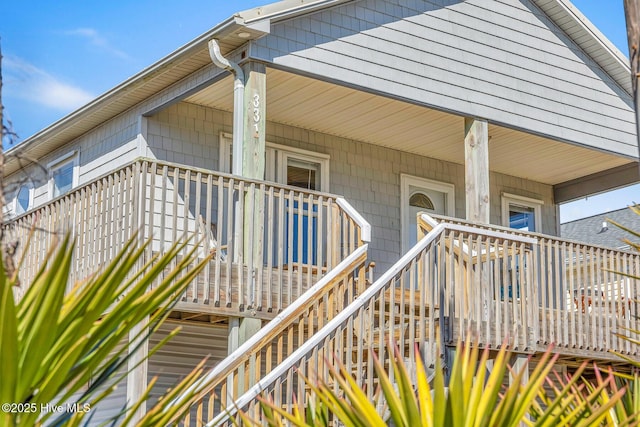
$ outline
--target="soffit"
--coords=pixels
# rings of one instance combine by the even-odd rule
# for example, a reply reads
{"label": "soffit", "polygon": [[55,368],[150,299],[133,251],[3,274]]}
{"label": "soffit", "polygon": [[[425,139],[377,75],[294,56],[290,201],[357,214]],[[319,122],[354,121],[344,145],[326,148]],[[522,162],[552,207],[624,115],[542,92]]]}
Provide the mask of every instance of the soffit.
{"label": "soffit", "polygon": [[[267,119],[270,121],[382,146],[464,165],[463,122],[462,117],[397,100],[274,69],[267,68]],[[629,159],[598,151],[490,124],[490,170],[547,184],[556,184],[629,163]],[[232,112],[232,79],[228,77],[205,89],[187,98],[187,102]]]}

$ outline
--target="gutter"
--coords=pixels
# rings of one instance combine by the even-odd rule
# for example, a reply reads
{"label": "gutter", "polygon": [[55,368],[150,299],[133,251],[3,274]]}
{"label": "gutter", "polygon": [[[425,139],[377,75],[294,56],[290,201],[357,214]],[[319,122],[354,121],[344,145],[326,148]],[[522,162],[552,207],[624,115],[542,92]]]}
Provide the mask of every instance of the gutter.
{"label": "gutter", "polygon": [[211,39],[208,43],[209,53],[213,63],[218,67],[230,71],[234,76],[234,96],[233,119],[233,138],[232,142],[233,146],[233,154],[232,174],[237,175],[242,175],[242,167],[244,132],[244,104],[245,80],[244,73],[238,64],[230,61],[222,56],[219,44],[216,39]]}
{"label": "gutter", "polygon": [[352,0],[284,0],[246,10],[237,14],[242,17],[245,24],[250,24],[265,20],[272,22],[277,22],[308,13],[312,13],[325,8],[337,6],[346,3],[354,1]]}

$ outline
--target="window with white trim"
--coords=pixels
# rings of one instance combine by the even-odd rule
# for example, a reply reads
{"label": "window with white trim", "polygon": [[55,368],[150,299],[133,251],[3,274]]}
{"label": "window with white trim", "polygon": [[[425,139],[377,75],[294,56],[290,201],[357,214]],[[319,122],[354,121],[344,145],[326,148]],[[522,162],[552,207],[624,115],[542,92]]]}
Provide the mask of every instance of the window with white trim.
{"label": "window with white trim", "polygon": [[72,152],[59,158],[48,164],[49,174],[49,196],[51,200],[68,192],[78,184],[78,156],[76,152]]}
{"label": "window with white trim", "polygon": [[285,148],[278,149],[281,168],[279,172],[278,182],[306,189],[320,191],[328,191],[329,163],[329,158],[320,154],[309,152],[304,153],[296,151],[291,151]]}
{"label": "window with white trim", "polygon": [[502,193],[502,222],[504,226],[523,231],[541,232],[542,228],[542,221],[541,208],[544,202],[541,200],[513,194]]}
{"label": "window with white trim", "polygon": [[[265,157],[265,179],[316,191],[329,191],[329,165],[330,159],[329,155],[267,142]],[[220,158],[219,165],[222,172],[231,173],[232,165],[232,135],[223,132],[220,137]]]}

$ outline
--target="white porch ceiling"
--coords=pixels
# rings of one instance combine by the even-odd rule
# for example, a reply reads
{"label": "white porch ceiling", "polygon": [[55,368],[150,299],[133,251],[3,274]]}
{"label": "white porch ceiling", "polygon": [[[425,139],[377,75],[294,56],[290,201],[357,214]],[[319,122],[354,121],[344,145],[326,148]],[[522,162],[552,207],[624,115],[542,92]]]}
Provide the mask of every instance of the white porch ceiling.
{"label": "white porch ceiling", "polygon": [[[273,69],[267,69],[267,120],[404,151],[460,164],[464,164],[463,121],[462,117],[393,99]],[[556,141],[490,124],[490,170],[497,172],[549,184],[556,184],[629,163],[630,160],[610,154]],[[189,97],[184,101],[231,112],[233,101],[231,76]]]}

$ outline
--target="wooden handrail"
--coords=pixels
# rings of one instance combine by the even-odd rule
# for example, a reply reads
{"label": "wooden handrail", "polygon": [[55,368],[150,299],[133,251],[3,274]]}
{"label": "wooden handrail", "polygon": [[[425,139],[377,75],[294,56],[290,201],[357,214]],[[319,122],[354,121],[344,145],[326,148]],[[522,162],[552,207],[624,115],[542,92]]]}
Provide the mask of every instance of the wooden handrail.
{"label": "wooden handrail", "polygon": [[[327,321],[340,312],[342,307],[333,307],[322,313],[314,311],[314,307],[322,306],[322,300],[331,295],[337,299],[339,291],[345,293],[346,299],[339,304],[343,306],[347,305],[355,298],[356,293],[349,290],[345,284],[350,281],[356,280],[365,281],[365,264],[368,246],[366,244],[357,249],[340,263],[317,283],[273,319],[256,334],[251,337],[237,349],[219,363],[197,383],[185,392],[183,396],[187,396],[197,390],[195,397],[189,400],[185,397],[178,397],[173,404],[178,405],[202,406],[205,396],[217,402],[208,401],[210,407],[217,404],[222,406],[226,405],[225,399],[229,396],[234,397],[234,393],[229,391],[221,396],[214,396],[214,389],[220,387],[232,377],[241,375],[241,368],[248,364],[269,347],[275,345],[278,340],[282,340],[285,333],[293,324],[304,325],[306,316],[312,311],[315,316],[324,316]],[[293,352],[293,348],[287,348],[287,355]],[[267,371],[271,368],[267,366]]]}
{"label": "wooden handrail", "polygon": [[370,225],[359,212],[354,209],[344,198],[338,197],[335,202],[342,208],[345,213],[350,216],[360,229],[361,238],[360,238],[362,242],[371,242],[371,227]]}
{"label": "wooden handrail", "polygon": [[[347,324],[355,325],[359,322],[355,318],[364,310],[372,306],[372,300],[380,298],[396,279],[415,263],[418,258],[425,256],[425,251],[432,245],[436,244],[441,237],[448,231],[469,232],[477,232],[470,227],[454,224],[438,224],[397,262],[369,287],[352,303],[337,315],[323,328],[312,336],[282,363],[268,373],[255,385],[236,401],[233,406],[226,408],[228,412],[220,414],[206,426],[216,426],[222,424],[239,409],[246,408],[260,394],[271,387],[277,380],[289,376],[295,366],[301,368],[301,362],[304,358],[313,353],[319,353],[319,349],[331,336],[338,335],[336,331],[342,331]],[[513,237],[497,232],[484,232],[488,235],[498,238]],[[353,370],[358,371],[365,368],[357,365]],[[395,306],[393,299],[389,305]],[[371,318],[370,323],[374,322],[376,318]],[[530,243],[530,239],[526,239],[525,243]],[[385,308],[385,303],[380,305]],[[345,353],[350,353],[348,348]],[[321,352],[326,355],[331,353]],[[345,362],[346,367],[350,364]]]}
{"label": "wooden handrail", "polygon": [[[628,325],[630,311],[636,312],[635,304],[629,304],[630,297],[638,298],[638,283],[631,287],[634,291],[623,301],[624,315],[612,304],[591,302],[594,308],[586,307],[585,313],[564,295],[561,288],[574,285],[565,263],[576,260],[592,269],[595,250],[579,249],[579,254],[572,253],[571,244],[564,242],[564,252],[557,250],[559,241],[525,233],[515,233],[508,229],[492,229],[447,222],[427,221],[429,228],[425,236],[361,295],[300,347],[280,365],[273,369],[228,408],[229,414],[220,414],[207,425],[225,424],[238,408],[257,418],[261,417],[255,399],[259,394],[272,392],[280,405],[292,406],[291,394],[295,394],[299,403],[304,402],[308,391],[298,383],[297,389],[290,390],[296,370],[308,377],[326,378],[325,358],[336,357],[373,398],[374,389],[371,352],[375,350],[385,366],[386,342],[392,340],[398,343],[403,358],[412,359],[414,345],[418,343],[427,367],[438,357],[435,329],[439,330],[441,346],[454,344],[458,338],[469,342],[479,338],[480,345],[494,348],[501,347],[507,338],[515,352],[533,353],[545,351],[551,335],[556,345],[555,350],[572,357],[579,354],[611,359],[610,349],[638,355],[638,346],[629,342],[620,343],[613,333],[617,331],[612,319],[623,319]],[[640,256],[624,253],[625,261],[608,252],[598,257],[618,260],[616,265],[633,267],[636,277],[640,268]],[[574,274],[590,281],[593,290],[602,278],[615,281],[613,272],[592,281],[583,270]],[[565,325],[563,330],[552,330],[549,326],[550,319],[556,319],[552,326]],[[608,341],[603,335],[608,332],[612,334]],[[475,335],[473,340],[467,337],[468,332]]]}

